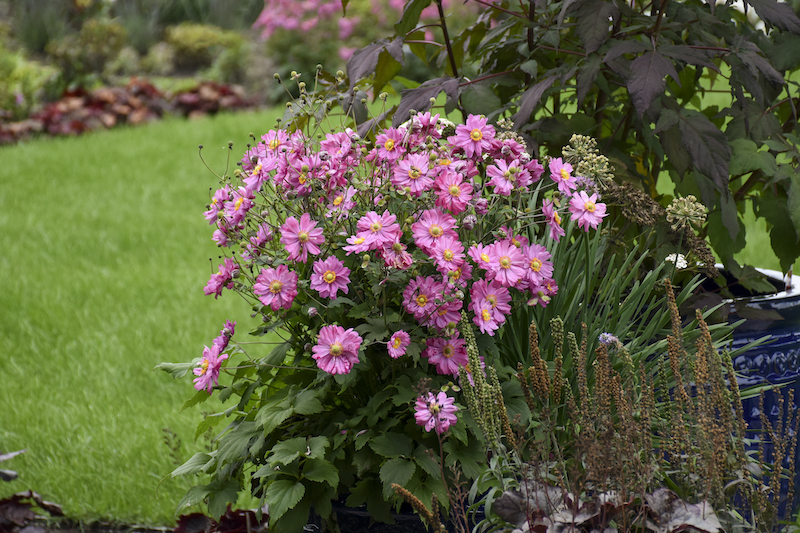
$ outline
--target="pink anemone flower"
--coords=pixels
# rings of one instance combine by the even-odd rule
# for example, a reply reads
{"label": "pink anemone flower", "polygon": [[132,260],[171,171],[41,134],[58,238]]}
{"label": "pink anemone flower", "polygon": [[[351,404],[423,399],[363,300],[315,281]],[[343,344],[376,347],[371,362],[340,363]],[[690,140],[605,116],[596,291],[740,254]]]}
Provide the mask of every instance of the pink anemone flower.
{"label": "pink anemone flower", "polygon": [[313,356],[319,368],[330,374],[349,374],[354,364],[359,362],[358,353],[363,339],[351,328],[346,330],[339,325],[329,325],[321,328],[318,337],[317,344],[312,348]]}
{"label": "pink anemone flower", "polygon": [[346,295],[349,291],[349,286],[350,281],[349,276],[351,272],[350,268],[345,267],[343,262],[334,256],[331,256],[323,261],[316,261],[313,266],[313,272],[310,278],[310,288],[316,290],[324,298],[336,299],[339,289]]}
{"label": "pink anemone flower", "polygon": [[444,433],[449,427],[457,422],[457,417],[455,413],[459,410],[454,404],[454,399],[449,397],[443,392],[439,392],[438,394],[428,393],[417,398],[415,405],[415,417],[417,425],[424,426],[425,430],[429,432],[434,430],[439,434]]}

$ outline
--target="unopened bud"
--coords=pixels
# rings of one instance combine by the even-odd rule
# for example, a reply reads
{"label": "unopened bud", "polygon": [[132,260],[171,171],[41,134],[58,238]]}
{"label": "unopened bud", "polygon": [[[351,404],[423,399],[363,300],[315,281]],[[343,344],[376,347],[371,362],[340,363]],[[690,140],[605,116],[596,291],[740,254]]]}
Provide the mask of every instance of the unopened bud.
{"label": "unopened bud", "polygon": [[318,315],[318,312],[316,307],[309,307],[308,311],[307,312],[309,317],[313,317],[312,318]]}
{"label": "unopened bud", "polygon": [[311,343],[307,343],[304,345],[304,349],[307,353],[308,352],[312,351],[312,347],[313,347]]}

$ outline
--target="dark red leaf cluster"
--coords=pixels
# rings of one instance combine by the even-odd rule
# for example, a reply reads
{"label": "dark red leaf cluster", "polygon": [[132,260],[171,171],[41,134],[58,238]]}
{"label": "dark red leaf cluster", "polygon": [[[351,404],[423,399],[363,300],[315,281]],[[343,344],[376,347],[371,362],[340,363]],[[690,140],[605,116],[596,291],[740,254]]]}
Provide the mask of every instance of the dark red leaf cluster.
{"label": "dark red leaf cluster", "polygon": [[173,533],[261,533],[267,530],[268,516],[264,515],[259,522],[254,511],[248,510],[232,510],[229,504],[224,515],[217,521],[201,513],[194,513],[180,516]]}
{"label": "dark red leaf cluster", "polygon": [[241,88],[212,82],[202,82],[193,88],[170,96],[164,94],[146,80],[132,78],[126,87],[104,87],[89,91],[79,89],[65,92],[60,100],[48,104],[23,121],[5,123],[0,114],[0,145],[12,144],[37,134],[44,134],[54,136],[77,135],[87,131],[111,128],[120,124],[134,125],[160,119],[163,115],[176,112],[189,117],[211,114],[224,110],[248,108],[255,104],[246,98]]}
{"label": "dark red leaf cluster", "polygon": [[60,506],[52,502],[44,501],[38,493],[29,490],[12,495],[11,497],[0,500],[0,533],[13,533],[26,526],[31,522],[39,518],[34,510],[35,506],[47,512],[52,516],[63,516],[63,511]]}

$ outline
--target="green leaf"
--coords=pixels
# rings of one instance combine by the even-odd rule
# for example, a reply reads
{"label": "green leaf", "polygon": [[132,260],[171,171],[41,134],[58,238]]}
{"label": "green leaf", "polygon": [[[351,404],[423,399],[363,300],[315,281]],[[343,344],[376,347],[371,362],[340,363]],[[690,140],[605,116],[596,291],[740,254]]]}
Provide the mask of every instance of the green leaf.
{"label": "green leaf", "polygon": [[642,118],[654,99],[664,92],[666,82],[665,78],[668,74],[680,85],[679,77],[672,63],[658,52],[650,51],[635,59],[631,65],[631,74],[626,83],[639,118]]}
{"label": "green leaf", "polygon": [[380,478],[383,484],[383,494],[384,498],[389,499],[394,492],[391,486],[393,482],[403,487],[411,479],[416,469],[415,463],[411,460],[397,457],[389,460],[380,467]]}
{"label": "green leaf", "polygon": [[350,507],[356,507],[367,502],[367,509],[371,516],[375,519],[386,523],[393,524],[394,520],[391,514],[391,504],[385,500],[382,494],[382,489],[380,481],[375,478],[370,477],[360,480],[352,489],[351,494],[346,501],[346,505]]}
{"label": "green leaf", "polygon": [[267,489],[265,500],[269,507],[270,524],[273,524],[287,512],[301,501],[306,490],[304,485],[300,481],[284,480],[271,481]]}
{"label": "green leaf", "polygon": [[501,106],[501,102],[489,85],[483,83],[479,83],[468,86],[464,89],[461,96],[462,107],[470,114],[487,115]]}
{"label": "green leaf", "polygon": [[759,151],[755,143],[746,139],[734,139],[730,144],[732,152],[732,156],[729,168],[729,172],[731,176],[738,176],[752,172],[756,170],[761,170],[765,176],[770,177],[777,173],[778,167],[775,158],[770,152],[764,151]]}
{"label": "green leaf", "polygon": [[678,125],[682,136],[683,143],[690,155],[695,168],[710,178],[714,183],[719,191],[728,191],[729,162],[731,157],[731,149],[725,136],[704,114],[684,108],[680,110],[679,117],[680,121]]}
{"label": "green leaf", "polygon": [[395,33],[399,36],[404,36],[416,27],[419,21],[421,13],[424,9],[430,5],[431,0],[412,0],[407,2],[406,3],[400,21],[394,25]]}
{"label": "green leaf", "polygon": [[441,476],[441,470],[439,464],[433,457],[432,449],[420,444],[414,451],[413,456],[417,464],[421,468],[431,476]]}
{"label": "green leaf", "polygon": [[375,101],[381,91],[388,82],[401,71],[403,65],[402,60],[402,50],[399,61],[392,53],[385,49],[379,56],[378,62],[375,68],[372,87],[373,93],[373,101]]}
{"label": "green leaf", "polygon": [[291,347],[291,345],[288,341],[277,345],[273,348],[267,356],[261,359],[260,363],[264,365],[280,365],[284,362],[286,355]]}
{"label": "green leaf", "polygon": [[271,465],[280,464],[287,465],[302,455],[306,453],[308,447],[307,442],[305,437],[297,437],[291,439],[285,440],[273,446],[269,461]]}
{"label": "green leaf", "polygon": [[792,173],[788,194],[787,210],[794,227],[796,235],[800,235],[800,176],[796,173]]}
{"label": "green leaf", "polygon": [[276,533],[285,532],[299,532],[304,531],[304,526],[308,523],[310,507],[312,503],[311,498],[304,498],[297,504],[283,514],[279,520],[270,526],[270,530]]}
{"label": "green leaf", "polygon": [[773,46],[766,54],[774,67],[779,71],[794,70],[800,67],[800,36],[789,33],[780,33],[775,36],[773,40]]}
{"label": "green leaf", "polygon": [[[371,75],[375,72],[381,59],[381,55],[386,53],[398,63],[402,64],[403,60],[402,51],[403,40],[401,36],[392,40],[384,39],[370,44],[363,48],[356,51],[347,62],[346,68],[350,83],[350,91],[354,91],[355,85],[358,81]],[[388,63],[388,59],[383,59],[384,63]]]}
{"label": "green leaf", "polygon": [[304,390],[294,397],[293,406],[294,412],[301,415],[311,415],[319,413],[323,410],[323,406],[318,398],[315,390]]}
{"label": "green leaf", "polygon": [[212,396],[205,390],[198,390],[193,397],[185,402],[180,409],[180,413],[181,412],[188,408],[208,400]]}
{"label": "green leaf", "polygon": [[378,454],[385,457],[410,456],[412,451],[412,442],[411,438],[404,434],[398,433],[386,433],[372,439],[368,445]]}
{"label": "green leaf", "polygon": [[309,458],[320,458],[324,457],[326,449],[330,447],[330,444],[328,438],[324,436],[317,436],[315,437],[311,437],[307,442],[307,448],[304,454]]}
{"label": "green leaf", "polygon": [[207,453],[202,452],[198,452],[182,465],[174,470],[171,474],[173,478],[178,476],[192,474],[202,471],[204,466],[211,460],[211,456]]}
{"label": "green leaf", "polygon": [[182,498],[177,507],[178,510],[196,505],[204,501],[211,491],[206,485],[199,485],[197,486],[193,486]]}
{"label": "green leaf", "polygon": [[718,209],[709,214],[707,223],[708,235],[711,245],[723,262],[727,262],[735,254],[742,250],[746,244],[745,239],[745,229],[743,223],[739,220],[738,222],[740,230],[735,241],[731,239],[731,234],[727,227],[723,225],[721,212]]}
{"label": "green leaf", "polygon": [[294,410],[291,408],[285,408],[272,405],[274,406],[265,406],[261,408],[256,416],[256,422],[258,426],[263,427],[264,434],[269,434],[288,418],[294,414]]}
{"label": "green leaf", "polygon": [[304,463],[302,474],[306,479],[317,482],[323,482],[328,484],[335,489],[339,481],[338,469],[331,463],[325,459],[317,458],[309,458]]}
{"label": "green leaf", "polygon": [[237,425],[229,432],[221,438],[219,442],[217,460],[220,464],[237,461],[247,458],[246,450],[250,447],[251,442],[263,432],[251,421],[243,421]]}
{"label": "green leaf", "polygon": [[171,374],[172,377],[177,379],[183,377],[187,374],[189,370],[197,365],[193,363],[168,363],[164,362],[155,366],[155,369],[159,369]]}
{"label": "green leaf", "polygon": [[578,101],[578,105],[580,106],[591,89],[594,85],[602,63],[602,59],[599,55],[591,54],[577,72],[576,81],[576,85]]}
{"label": "green leaf", "polygon": [[208,510],[211,517],[217,520],[224,514],[229,503],[236,503],[240,487],[237,481],[233,479],[228,479],[223,486],[221,483],[212,483],[209,487],[213,487],[209,496]]}

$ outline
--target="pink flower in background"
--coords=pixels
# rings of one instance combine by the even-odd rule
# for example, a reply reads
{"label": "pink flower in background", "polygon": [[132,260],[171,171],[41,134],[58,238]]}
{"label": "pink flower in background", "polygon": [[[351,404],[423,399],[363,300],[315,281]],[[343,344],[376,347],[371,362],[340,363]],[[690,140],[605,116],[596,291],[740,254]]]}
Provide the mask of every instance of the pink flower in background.
{"label": "pink flower in background", "polygon": [[493,126],[487,124],[488,120],[484,117],[473,115],[469,115],[464,125],[458,125],[456,128],[456,135],[448,139],[453,145],[464,150],[466,157],[471,158],[481,156],[482,152],[490,149],[495,135],[495,131]]}
{"label": "pink flower in background", "polygon": [[364,243],[370,250],[382,248],[385,245],[393,243],[401,237],[402,233],[400,227],[396,222],[396,217],[387,210],[380,216],[374,211],[370,211],[358,220],[356,237],[365,239]]}
{"label": "pink flower in background", "polygon": [[353,32],[356,28],[360,21],[360,17],[352,17],[348,18],[342,17],[338,19],[338,23],[339,33],[338,35],[340,40],[344,40],[348,38]]}
{"label": "pink flower in background", "polygon": [[518,186],[518,176],[521,171],[518,160],[513,160],[511,164],[499,159],[494,161],[494,164],[487,167],[486,174],[492,179],[485,185],[493,186],[496,193],[505,196],[509,196],[512,190]]}
{"label": "pink flower in background", "polygon": [[407,311],[413,314],[417,320],[421,322],[426,320],[435,309],[435,302],[438,296],[444,289],[445,285],[437,281],[432,277],[426,277],[418,276],[409,283],[403,293],[403,304]]}
{"label": "pink flower in background", "polygon": [[491,253],[489,266],[495,277],[503,286],[510,287],[517,283],[525,274],[526,260],[522,253],[512,244],[506,241],[501,241],[493,245]]}
{"label": "pink flower in background", "polygon": [[456,238],[449,236],[444,236],[437,240],[430,253],[435,259],[438,270],[443,273],[455,270],[461,266],[465,262],[464,248],[463,244]]}
{"label": "pink flower in background", "polygon": [[447,169],[439,174],[435,181],[436,192],[437,192],[436,206],[448,210],[457,215],[464,211],[472,198],[473,188],[471,184],[464,182],[463,176],[456,172]]}
{"label": "pink flower in background", "polygon": [[211,276],[204,289],[204,294],[209,295],[214,294],[216,299],[221,293],[223,288],[233,289],[233,285],[232,278],[238,273],[240,266],[230,258],[226,258],[223,264],[219,264],[219,271]]}
{"label": "pink flower in background", "polygon": [[390,244],[385,244],[379,253],[383,258],[386,266],[396,268],[401,270],[405,270],[413,264],[413,258],[409,252],[407,252],[407,246],[399,241],[399,239]]}
{"label": "pink flower in background", "polygon": [[413,195],[418,196],[433,186],[434,180],[428,175],[429,171],[429,156],[425,153],[414,153],[399,161],[396,165],[391,181],[397,188],[402,189],[408,187]]}
{"label": "pink flower in background", "polygon": [[356,47],[351,47],[341,46],[338,51],[339,58],[343,61],[348,61],[352,56],[357,49]]}
{"label": "pink flower in background", "polygon": [[403,132],[395,128],[387,128],[384,133],[377,136],[375,144],[378,150],[378,156],[389,161],[395,161],[401,157],[406,152],[406,148],[402,144]]}
{"label": "pink flower in background", "polygon": [[363,339],[351,328],[346,330],[339,325],[328,325],[320,329],[316,345],[312,347],[313,357],[316,361],[319,368],[330,374],[348,374],[351,370],[353,365],[359,362],[358,353]]}
{"label": "pink flower in background", "polygon": [[366,238],[354,235],[347,238],[346,241],[348,245],[343,247],[346,253],[346,255],[350,255],[352,253],[360,253],[368,251],[370,248],[368,243],[366,243]]}
{"label": "pink flower in background", "polygon": [[494,320],[500,324],[504,323],[507,315],[511,312],[511,305],[512,298],[508,289],[495,281],[489,282],[485,280],[478,280],[472,285],[470,293],[471,297],[471,302],[470,307],[477,316],[483,303],[488,304],[489,310],[494,318]]}
{"label": "pink flower in background", "polygon": [[523,252],[528,262],[528,267],[526,270],[525,280],[532,286],[540,285],[547,279],[551,278],[553,271],[553,266],[551,260],[551,255],[544,246],[535,244],[524,247]]}
{"label": "pink flower in background", "polygon": [[575,179],[571,174],[573,167],[568,163],[562,162],[562,158],[552,158],[549,163],[549,169],[551,173],[551,179],[557,183],[559,191],[566,195],[571,195],[573,190],[578,186]]}
{"label": "pink flower in background", "polygon": [[313,272],[310,279],[310,287],[318,292],[324,298],[336,298],[338,291],[342,290],[345,295],[349,292],[348,284],[350,283],[349,275],[351,272],[350,268],[345,267],[343,262],[334,256],[331,256],[323,261],[316,261],[313,266]]}
{"label": "pink flower in background", "polygon": [[457,422],[457,417],[455,413],[459,410],[454,404],[454,399],[449,397],[443,392],[439,392],[438,394],[428,393],[417,398],[415,405],[415,417],[417,425],[424,426],[425,430],[429,432],[434,430],[439,434],[444,433],[449,427]]}
{"label": "pink flower in background", "polygon": [[325,242],[322,229],[317,227],[317,223],[313,221],[308,213],[304,213],[299,222],[293,217],[289,217],[281,227],[281,242],[289,254],[289,259],[305,262],[309,253],[316,255],[320,253],[319,245]]}
{"label": "pink flower in background", "polygon": [[407,348],[410,344],[410,335],[401,329],[393,334],[387,343],[388,354],[395,359],[405,355]]}
{"label": "pink flower in background", "polygon": [[212,341],[212,345],[216,346],[220,353],[224,351],[228,344],[230,339],[233,335],[235,331],[236,321],[232,322],[228,320],[226,320],[225,324],[218,337],[217,337]]}
{"label": "pink flower in background", "polygon": [[210,225],[213,225],[217,220],[219,211],[223,208],[225,203],[229,200],[230,194],[229,186],[226,186],[216,191],[211,200],[209,206],[209,210],[203,213],[207,221],[208,220]]}
{"label": "pink flower in background", "polygon": [[423,250],[427,252],[433,248],[437,240],[444,236],[459,237],[455,231],[456,225],[456,220],[450,215],[442,212],[437,209],[430,209],[423,212],[418,221],[412,224],[413,237],[416,245]]}
{"label": "pink flower in background", "polygon": [[[463,301],[458,299],[452,299],[448,300],[444,299],[444,291],[437,298],[430,314],[427,324],[435,328],[440,331],[444,331],[451,323],[458,323],[461,317],[460,312],[463,306]],[[447,284],[442,284],[443,291],[447,289]]]}
{"label": "pink flower in background", "polygon": [[427,358],[431,364],[435,365],[437,372],[441,375],[448,375],[458,371],[458,367],[468,364],[468,359],[464,340],[459,338],[435,338],[426,340],[427,347],[424,351],[422,355]]}
{"label": "pink flower in background", "polygon": [[492,310],[491,304],[485,301],[484,301],[475,306],[475,316],[473,320],[474,322],[479,328],[482,333],[486,333],[493,337],[495,331],[498,330],[501,324],[496,320]]}
{"label": "pink flower in background", "polygon": [[212,345],[211,348],[205,347],[202,360],[192,372],[197,376],[193,381],[195,390],[205,390],[211,395],[213,387],[217,384],[222,362],[229,357],[227,354],[220,355],[220,350],[218,345]]}
{"label": "pink flower in background", "polygon": [[337,217],[348,218],[350,210],[354,208],[356,204],[355,200],[352,199],[358,191],[354,187],[350,186],[344,191],[335,191],[330,195],[331,200],[327,205],[328,212],[326,213],[326,217],[333,217],[335,213]]}
{"label": "pink flower in background", "polygon": [[269,305],[273,311],[277,311],[281,308],[290,309],[295,297],[297,296],[297,286],[298,276],[295,272],[289,271],[286,265],[280,265],[276,268],[263,268],[259,274],[253,287],[253,292],[259,299],[264,306]]}
{"label": "pink flower in background", "polygon": [[550,237],[557,242],[559,242],[561,236],[565,235],[565,231],[561,226],[561,218],[556,209],[553,201],[549,200],[545,200],[542,207],[542,211],[546,218],[547,223],[550,230]]}
{"label": "pink flower in background", "polygon": [[586,191],[580,191],[575,193],[570,201],[569,208],[572,215],[572,220],[577,221],[578,226],[583,228],[586,232],[590,228],[596,229],[603,217],[607,216],[605,203],[597,203],[597,194],[587,195]]}

